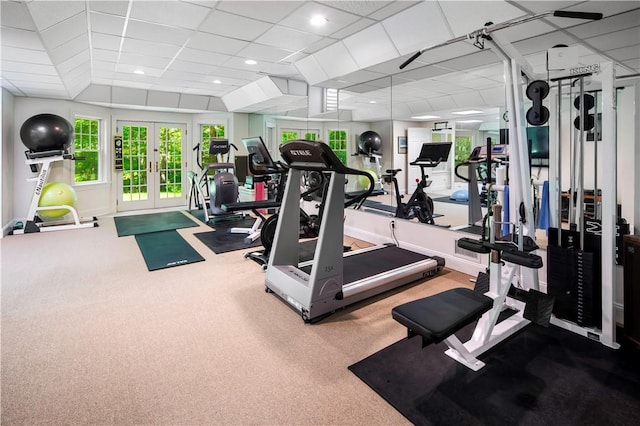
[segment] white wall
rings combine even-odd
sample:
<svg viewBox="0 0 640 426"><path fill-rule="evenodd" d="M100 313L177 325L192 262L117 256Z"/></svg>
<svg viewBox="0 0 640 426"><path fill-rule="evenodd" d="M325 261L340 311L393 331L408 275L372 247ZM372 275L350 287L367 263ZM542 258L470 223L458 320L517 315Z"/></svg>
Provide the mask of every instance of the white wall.
<svg viewBox="0 0 640 426"><path fill-rule="evenodd" d="M2 113L0 119L2 130L2 139L0 149L0 162L1 166L0 177L0 225L3 229L0 233L0 238L7 233L12 225L13 187L14 175L14 146L13 142L16 131L14 120L15 115L14 110L14 96L2 87L2 98L1 105Z"/></svg>
<svg viewBox="0 0 640 426"><path fill-rule="evenodd" d="M49 113L60 115L73 123L75 115L83 115L102 119L104 124L105 149L104 156L106 170L104 182L95 184L79 184L74 186L78 195L78 211L81 216L99 216L116 212L117 187L119 175L113 168L113 156L112 139L118 120L175 123L187 125L186 150L187 170L197 170L195 151L191 150L199 140L200 124L224 124L230 141L234 141L235 134L242 138L248 133L247 120L239 119L239 126L233 126L234 115L229 113L209 113L195 114L107 108L69 101L22 97L13 99L13 107L3 111L3 119L12 113L9 120L15 130L11 136L6 136L7 124L3 122L3 150L5 154L13 149L10 166L3 163L3 174L13 164L13 172L9 174L13 181L6 179L2 181L3 199L13 193L8 202L3 202L3 225L12 224L17 220L25 220L35 183L26 180L33 176L25 162L24 152L26 149L19 138L19 129L26 119L40 113ZM49 181L60 181L73 184L73 173L70 162L55 163ZM245 114L235 114L239 117ZM3 89L3 103L5 98Z"/></svg>

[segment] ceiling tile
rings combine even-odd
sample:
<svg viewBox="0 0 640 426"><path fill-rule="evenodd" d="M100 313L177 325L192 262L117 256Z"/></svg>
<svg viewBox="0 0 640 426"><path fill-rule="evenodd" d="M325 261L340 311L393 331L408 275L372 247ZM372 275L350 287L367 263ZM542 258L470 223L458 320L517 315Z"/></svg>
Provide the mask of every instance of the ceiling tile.
<svg viewBox="0 0 640 426"><path fill-rule="evenodd" d="M500 23L525 15L522 11L506 2L502 1L463 1L447 2L438 2L444 14L445 19L452 31L454 37L462 36L483 27L487 22Z"/></svg>
<svg viewBox="0 0 640 426"><path fill-rule="evenodd" d="M121 38L119 36L111 35L96 33L92 33L91 36L92 47L95 48L114 51L119 51ZM126 45L126 38L125 43Z"/></svg>
<svg viewBox="0 0 640 426"><path fill-rule="evenodd" d="M190 48L203 50L231 55L236 53L249 44L247 41L243 41L231 38L203 32L197 32L191 36L186 46Z"/></svg>
<svg viewBox="0 0 640 426"><path fill-rule="evenodd" d="M22 49L11 47L3 46L1 52L3 61L4 60L29 63L38 64L51 64L51 60L45 51L39 50Z"/></svg>
<svg viewBox="0 0 640 426"><path fill-rule="evenodd" d="M116 62L102 61L98 61L94 59L94 60L92 64L94 73L101 71L106 72L115 72L116 66Z"/></svg>
<svg viewBox="0 0 640 426"><path fill-rule="evenodd" d="M293 64L277 63L269 63L263 68L263 72L268 75L303 79L297 68Z"/></svg>
<svg viewBox="0 0 640 426"><path fill-rule="evenodd" d="M163 69L167 67L170 62L170 58L164 58L151 56L140 54L136 54L125 52L123 52L120 57L119 64L125 64L132 65L135 67L140 67L145 68L149 67L159 69Z"/></svg>
<svg viewBox="0 0 640 426"><path fill-rule="evenodd" d="M201 31L247 41L252 41L262 34L270 28L270 24L253 19L246 18L221 11L216 11L209 15L203 22L199 29Z"/></svg>
<svg viewBox="0 0 640 426"><path fill-rule="evenodd" d="M359 69L356 63L345 46L342 42L338 42L318 52L313 55L321 66L325 71L329 78L333 78L353 72Z"/></svg>
<svg viewBox="0 0 640 426"><path fill-rule="evenodd" d="M0 1L0 21L2 27L8 27L34 31L36 27L25 2L4 1Z"/></svg>
<svg viewBox="0 0 640 426"><path fill-rule="evenodd" d="M89 10L94 11L115 15L122 16L126 16L128 8L130 2L126 0L121 1L107 0L103 1L99 0L92 0L87 2Z"/></svg>
<svg viewBox="0 0 640 426"><path fill-rule="evenodd" d="M357 21L360 17L314 2L306 2L303 6L297 9L287 17L279 22L280 25L286 26L310 33L327 36ZM323 16L327 19L327 23L322 26L314 26L310 23L310 19L315 15L319 15Z"/></svg>
<svg viewBox="0 0 640 426"><path fill-rule="evenodd" d="M640 26L638 27L632 28L596 37L586 39L585 41L589 44L600 50L609 50L622 47L637 46L640 40Z"/></svg>
<svg viewBox="0 0 640 426"><path fill-rule="evenodd" d="M221 1L216 4L216 9L242 16L272 23L276 23L283 19L293 11L303 5L304 1L233 1Z"/></svg>
<svg viewBox="0 0 640 426"><path fill-rule="evenodd" d="M85 65L90 68L90 59L87 53L89 52L82 51L76 55L56 65L56 67L61 75L64 77L66 73L67 73L81 65Z"/></svg>
<svg viewBox="0 0 640 426"><path fill-rule="evenodd" d="M347 37L373 25L376 24L376 21L369 19L365 18L361 18L353 23L339 30L334 33L330 34L331 38L336 39L341 39Z"/></svg>
<svg viewBox="0 0 640 426"><path fill-rule="evenodd" d="M129 38L173 45L182 46L187 40L191 33L188 29L176 28L163 25L133 20L129 20L126 32L126 37Z"/></svg>
<svg viewBox="0 0 640 426"><path fill-rule="evenodd" d="M337 42L339 40L329 37L325 37L313 43L302 49L303 53L309 54L314 53Z"/></svg>
<svg viewBox="0 0 640 426"><path fill-rule="evenodd" d="M199 63L212 65L214 66L221 65L228 61L232 56L200 50L185 48L180 51L176 59L193 63Z"/></svg>
<svg viewBox="0 0 640 426"><path fill-rule="evenodd" d="M168 70L179 72L190 72L196 74L202 74L207 75L215 70L215 65L208 65L200 63L191 62L180 60L176 60L171 63Z"/></svg>
<svg viewBox="0 0 640 426"><path fill-rule="evenodd" d="M92 53L92 57L93 61L100 61L113 62L113 63L117 62L119 54L118 51L112 50L98 49L94 47Z"/></svg>
<svg viewBox="0 0 640 426"><path fill-rule="evenodd" d="M45 45L48 49L53 49L83 34L87 34L87 26L86 13L81 12L57 24L51 26L41 32L42 38Z"/></svg>
<svg viewBox="0 0 640 426"><path fill-rule="evenodd" d="M88 60L89 56L89 42L88 37L85 33L49 51L49 54L54 65L56 65L84 51Z"/></svg>
<svg viewBox="0 0 640 426"><path fill-rule="evenodd" d="M2 60L2 69L3 73L6 71L22 72L28 74L37 74L52 75L57 76L58 74L54 66L52 65L48 65L32 64L20 62L8 61Z"/></svg>
<svg viewBox="0 0 640 426"><path fill-rule="evenodd" d="M388 5L373 13L369 15L369 18L377 20L383 20L392 16L425 0L416 1L412 1L406 0L404 1L392 1Z"/></svg>
<svg viewBox="0 0 640 426"><path fill-rule="evenodd" d="M293 51L302 50L314 43L318 42L322 37L318 35L309 33L286 27L280 26L274 26L256 39L255 42L265 45L276 47Z"/></svg>
<svg viewBox="0 0 640 426"><path fill-rule="evenodd" d="M388 19L383 22L385 28L401 55L415 52L425 47L436 45L452 38L452 35L442 19L442 15L439 8L435 2L423 2Z"/></svg>
<svg viewBox="0 0 640 426"><path fill-rule="evenodd" d="M637 27L640 20L640 9L621 15L612 16L598 21L589 21L579 25L569 28L567 31L579 38L587 38L606 34L620 30ZM603 11L610 12L610 8L606 7Z"/></svg>
<svg viewBox="0 0 640 426"><path fill-rule="evenodd" d="M13 28L1 27L1 33L2 47L7 46L19 48L38 50L45 50L41 40L37 32Z"/></svg>
<svg viewBox="0 0 640 426"><path fill-rule="evenodd" d="M622 61L631 59L635 59L640 58L640 49L637 45L618 49L608 50L607 49L606 54L610 56L614 59Z"/></svg>
<svg viewBox="0 0 640 426"><path fill-rule="evenodd" d="M163 74L164 70L163 68L155 68L148 66L144 66L121 63L116 65L116 73L124 74L121 78L129 78L135 81L145 81L151 77L159 77ZM144 75L139 75L133 71L140 70L144 71Z"/></svg>
<svg viewBox="0 0 640 426"><path fill-rule="evenodd" d="M30 1L27 5L36 26L39 30L43 30L67 19L81 12L85 11L85 1Z"/></svg>
<svg viewBox="0 0 640 426"><path fill-rule="evenodd" d="M365 68L399 56L398 52L385 31L382 25L378 24L347 38L342 41L360 68Z"/></svg>
<svg viewBox="0 0 640 426"><path fill-rule="evenodd" d="M123 31L125 21L124 17L92 12L90 15L91 32L94 33L110 34L112 35L121 36Z"/></svg>
<svg viewBox="0 0 640 426"><path fill-rule="evenodd" d="M319 3L357 15L363 16L367 16L379 10L392 3L392 1L377 1L379 0L365 1L343 0L341 1L332 0L328 1L319 1Z"/></svg>
<svg viewBox="0 0 640 426"><path fill-rule="evenodd" d="M122 49L123 52L129 52L133 53L140 52L146 52L151 53L155 56L166 58L173 58L180 51L180 47L176 45L160 43L154 41L138 40L125 37Z"/></svg>
<svg viewBox="0 0 640 426"><path fill-rule="evenodd" d="M256 43L251 43L236 54L243 58L248 58L260 61L277 62L281 61L291 56L295 52L274 47L263 45ZM285 61L289 63L292 61Z"/></svg>
<svg viewBox="0 0 640 426"><path fill-rule="evenodd" d="M22 72L3 71L3 77L17 84L23 81L28 81L36 83L47 83L60 84L61 81L59 76L55 75L29 74Z"/></svg>
<svg viewBox="0 0 640 426"><path fill-rule="evenodd" d="M173 1L133 1L129 18L162 24L174 27L193 29L197 28L202 21L211 11L211 9L195 4Z"/></svg>
<svg viewBox="0 0 640 426"><path fill-rule="evenodd" d="M322 68L314 56L310 54L310 56L296 62L295 65L296 67L305 78L310 85L314 85L321 82L330 79L326 73Z"/></svg>
<svg viewBox="0 0 640 426"><path fill-rule="evenodd" d="M458 106L450 95L446 95L444 96L434 97L429 99L429 102L435 110L443 110L452 109L458 107Z"/></svg>

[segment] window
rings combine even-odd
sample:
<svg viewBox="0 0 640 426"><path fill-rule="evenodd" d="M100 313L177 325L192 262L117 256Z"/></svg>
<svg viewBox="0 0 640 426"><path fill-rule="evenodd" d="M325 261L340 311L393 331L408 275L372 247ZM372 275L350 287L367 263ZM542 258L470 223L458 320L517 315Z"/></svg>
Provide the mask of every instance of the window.
<svg viewBox="0 0 640 426"><path fill-rule="evenodd" d="M329 130L329 135L328 142L331 149L333 150L344 165L347 165L347 132L344 130Z"/></svg>
<svg viewBox="0 0 640 426"><path fill-rule="evenodd" d="M225 138L225 126L221 124L202 124L201 127L200 152L200 164L205 165L217 162L217 158L210 158L209 152L210 140L212 138Z"/></svg>
<svg viewBox="0 0 640 426"><path fill-rule="evenodd" d="M282 129L281 134L281 143L285 143L291 140L299 139L312 140L312 141L319 140L319 130L311 129L306 130L300 129ZM302 134L302 137L298 136Z"/></svg>
<svg viewBox="0 0 640 426"><path fill-rule="evenodd" d="M75 156L82 159L73 162L74 166L74 179L75 183L96 182L100 180L100 145L101 133L100 135L101 122L99 119L80 117L75 118L74 147L74 152Z"/></svg>

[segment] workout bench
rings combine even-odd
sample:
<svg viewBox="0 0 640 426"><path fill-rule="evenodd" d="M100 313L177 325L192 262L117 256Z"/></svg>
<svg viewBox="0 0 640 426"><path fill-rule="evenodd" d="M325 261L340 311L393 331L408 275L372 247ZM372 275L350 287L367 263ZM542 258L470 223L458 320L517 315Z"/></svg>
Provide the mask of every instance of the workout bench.
<svg viewBox="0 0 640 426"><path fill-rule="evenodd" d="M497 324L498 317L504 306L513 278L518 267L539 269L542 265L542 259L538 255L514 250L512 245L503 243L493 243L461 238L458 242L459 247L479 253L487 254L494 250L498 251L501 260L513 264L506 280L499 280L497 293L489 296L467 288L454 288L438 294L403 304L392 309L392 318L407 328L407 338L422 336L422 348L432 343L446 342L449 349L444 353L476 372L486 364L475 358L532 322L547 326L553 304L553 298L534 290L529 290L531 308L527 302L524 309ZM475 321L478 321L472 338L464 344L454 334ZM500 278L501 276L500 265L498 267Z"/></svg>

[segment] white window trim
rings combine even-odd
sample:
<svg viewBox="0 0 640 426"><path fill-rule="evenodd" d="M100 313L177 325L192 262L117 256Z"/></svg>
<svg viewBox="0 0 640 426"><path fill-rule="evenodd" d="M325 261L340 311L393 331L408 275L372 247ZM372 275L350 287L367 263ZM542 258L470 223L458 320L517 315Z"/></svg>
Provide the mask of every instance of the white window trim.
<svg viewBox="0 0 640 426"><path fill-rule="evenodd" d="M80 182L75 182L75 162L72 168L71 179L73 187L83 187L108 183L108 163L110 158L109 154L110 152L108 147L111 146L107 140L107 120L106 118L89 114L75 113L73 116L73 125L75 130L75 123L76 119L82 119L97 120L99 124L98 147L98 178L92 181Z"/></svg>

